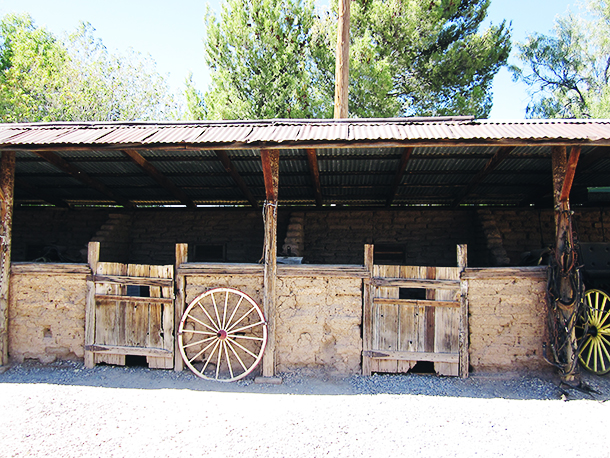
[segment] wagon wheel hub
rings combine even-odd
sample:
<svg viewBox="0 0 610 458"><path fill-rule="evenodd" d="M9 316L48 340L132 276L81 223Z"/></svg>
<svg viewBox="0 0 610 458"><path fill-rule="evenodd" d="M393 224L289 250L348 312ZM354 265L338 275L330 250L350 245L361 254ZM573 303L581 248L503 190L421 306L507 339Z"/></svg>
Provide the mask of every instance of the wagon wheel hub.
<svg viewBox="0 0 610 458"><path fill-rule="evenodd" d="M219 340L226 340L227 336L227 332L224 330L220 330L219 332L218 330L217 336Z"/></svg>

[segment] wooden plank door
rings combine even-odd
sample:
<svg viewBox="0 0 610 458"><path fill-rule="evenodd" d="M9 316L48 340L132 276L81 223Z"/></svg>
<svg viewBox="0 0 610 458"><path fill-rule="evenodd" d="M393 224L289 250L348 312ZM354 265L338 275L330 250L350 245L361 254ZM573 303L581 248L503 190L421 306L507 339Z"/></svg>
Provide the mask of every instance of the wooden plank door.
<svg viewBox="0 0 610 458"><path fill-rule="evenodd" d="M365 297L364 330L363 373L377 372L402 373L409 371L419 361L433 362L435 373L452 376L467 375L467 361L460 363L468 354L461 347L468 340L462 338L467 329L467 322L463 319L466 303L460 274L464 267L394 266L372 265L370 282Z"/></svg>
<svg viewBox="0 0 610 458"><path fill-rule="evenodd" d="M124 365L126 355L145 356L150 368L173 368L174 360L174 265L161 266L97 262L92 280L96 294L88 296L87 313L93 315L86 318L86 336L89 337L85 347L86 352L92 353L93 357L86 358L89 366L102 362L110 364Z"/></svg>

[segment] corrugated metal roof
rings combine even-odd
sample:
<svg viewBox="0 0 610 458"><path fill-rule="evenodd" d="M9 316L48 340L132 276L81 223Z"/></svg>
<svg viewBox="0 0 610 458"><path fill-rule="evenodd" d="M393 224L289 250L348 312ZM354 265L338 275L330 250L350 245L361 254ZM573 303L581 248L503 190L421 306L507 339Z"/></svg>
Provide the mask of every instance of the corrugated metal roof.
<svg viewBox="0 0 610 458"><path fill-rule="evenodd" d="M262 202L265 195L260 148L280 148L280 201L282 205L312 205L315 201L315 186L308 160L308 148L314 148L317 155L322 198L325 204L385 205L389 199L396 205L450 205L467 189L462 204L510 205L541 198L549 200L551 177L551 145L575 143L582 147L581 162L586 165L577 169L574 187L582 191L591 186L610 186L610 120L552 120L492 121L467 118L406 118L363 120L285 120L164 123L84 123L0 124L0 149L16 151L16 201L30 203L51 196L73 203L105 204L112 203L108 196L88 187L79 177L78 170L109 188L116 195L137 204L181 204L172 189L124 153L122 149L135 149L159 173L199 204L249 204L243 189L244 183L255 200ZM485 176L479 175L503 145L514 145L508 157ZM409 144L414 146L404 172L394 189L396 174ZM68 169L54 161L48 162L37 149L53 152L71 165ZM231 162L232 175L221 161L217 149L222 149Z"/></svg>
<svg viewBox="0 0 610 458"><path fill-rule="evenodd" d="M524 140L530 141L551 140L610 141L610 120L526 120L512 121L476 120L464 118L395 118L388 119L306 120L277 120L173 123L30 123L0 125L0 143L4 145L94 144L196 144L241 143L245 144L258 143L280 144L288 142L313 142L430 141L451 140L463 142L471 141Z"/></svg>

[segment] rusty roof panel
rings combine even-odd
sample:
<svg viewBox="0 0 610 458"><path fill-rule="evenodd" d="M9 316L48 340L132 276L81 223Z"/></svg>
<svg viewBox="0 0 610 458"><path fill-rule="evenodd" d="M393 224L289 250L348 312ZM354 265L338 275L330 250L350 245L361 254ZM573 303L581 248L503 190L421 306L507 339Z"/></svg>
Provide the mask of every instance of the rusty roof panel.
<svg viewBox="0 0 610 458"><path fill-rule="evenodd" d="M148 138L157 132L159 128L153 125L149 126L125 127L115 129L106 135L98 139L95 143L98 144L132 144L143 143Z"/></svg>
<svg viewBox="0 0 610 458"><path fill-rule="evenodd" d="M78 129L69 132L65 135L58 138L52 143L67 144L92 144L97 142L101 138L116 130L109 127L103 128Z"/></svg>
<svg viewBox="0 0 610 458"><path fill-rule="evenodd" d="M193 143L206 131L207 127L185 126L175 126L171 127L163 127L142 142L144 144L151 144L156 143L160 144L181 143Z"/></svg>
<svg viewBox="0 0 610 458"><path fill-rule="evenodd" d="M193 143L237 143L246 142L249 135L252 130L251 125L222 125L218 126L214 125L205 130Z"/></svg>

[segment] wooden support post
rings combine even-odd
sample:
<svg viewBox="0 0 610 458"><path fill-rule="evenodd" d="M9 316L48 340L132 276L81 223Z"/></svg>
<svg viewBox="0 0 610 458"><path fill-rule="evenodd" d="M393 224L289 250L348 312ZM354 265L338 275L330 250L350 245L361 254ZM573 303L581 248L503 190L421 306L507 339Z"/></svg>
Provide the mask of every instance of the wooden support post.
<svg viewBox="0 0 610 458"><path fill-rule="evenodd" d="M362 375L371 376L371 359L370 355L372 351L372 319L374 292L374 287L370 281L363 281L363 306L362 329L363 347L362 370ZM374 249L374 245L370 244L365 244L364 249L364 265L369 274L369 279L373 277Z"/></svg>
<svg viewBox="0 0 610 458"><path fill-rule="evenodd" d="M573 149L568 164L566 146L557 146L552 148L553 191L555 210L555 249L556 253L564 253L566 242L571 239L571 231L569 195L574 174L581 148ZM566 355L568 367L572 366L572 362L576 357L573 351L576 345L575 325L570 321L575 319L574 309L577 304L561 307L566 327L572 331L569 337L570 344L566 348ZM560 279L559 294L564 297L571 297L571 285L568 277ZM574 381L576 377L576 363L572 370L564 375L565 381ZM567 175L571 169L571 178Z"/></svg>
<svg viewBox="0 0 610 458"><path fill-rule="evenodd" d="M338 22L337 36L336 59L335 92L334 119L348 118L348 97L349 75L349 50L350 28L350 4L351 0L339 0L338 11L339 15Z"/></svg>
<svg viewBox="0 0 610 458"><path fill-rule="evenodd" d="M468 280L462 277L467 266L467 244L457 245L457 258L460 275L460 319L459 342L459 376L463 378L468 377L469 371L469 314L468 291Z"/></svg>
<svg viewBox="0 0 610 458"><path fill-rule="evenodd" d="M179 274L178 269L181 264L188 262L188 244L176 244L175 251L175 267L174 276L175 280L174 323L174 371L182 371L184 368L184 363L179 349L178 338L178 329L185 309L186 287L186 279L185 275Z"/></svg>
<svg viewBox="0 0 610 458"><path fill-rule="evenodd" d="M95 322L96 302L95 298L96 286L93 279L97 272L97 266L99 261L100 247L100 242L89 242L88 247L88 263L92 273L91 277L87 281L87 293L85 315L85 349L95 344ZM84 363L86 368L93 368L95 365L95 357L92 351L85 350L84 355Z"/></svg>
<svg viewBox="0 0 610 458"><path fill-rule="evenodd" d="M263 301L263 309L268 327L268 341L263 358L263 377L271 377L275 376L276 359L275 350L276 342L275 323L277 296L276 288L277 278L277 211L279 176L279 150L261 150L261 157L266 193L266 199L264 211L264 244L264 258Z"/></svg>
<svg viewBox="0 0 610 458"><path fill-rule="evenodd" d="M8 332L9 322L8 317L9 313L8 309L9 305L11 242L12 221L14 192L15 153L11 151L3 151L1 157L0 184L0 191L2 194L2 198L0 202L1 213L0 230L0 366L5 366L9 364L8 355Z"/></svg>

